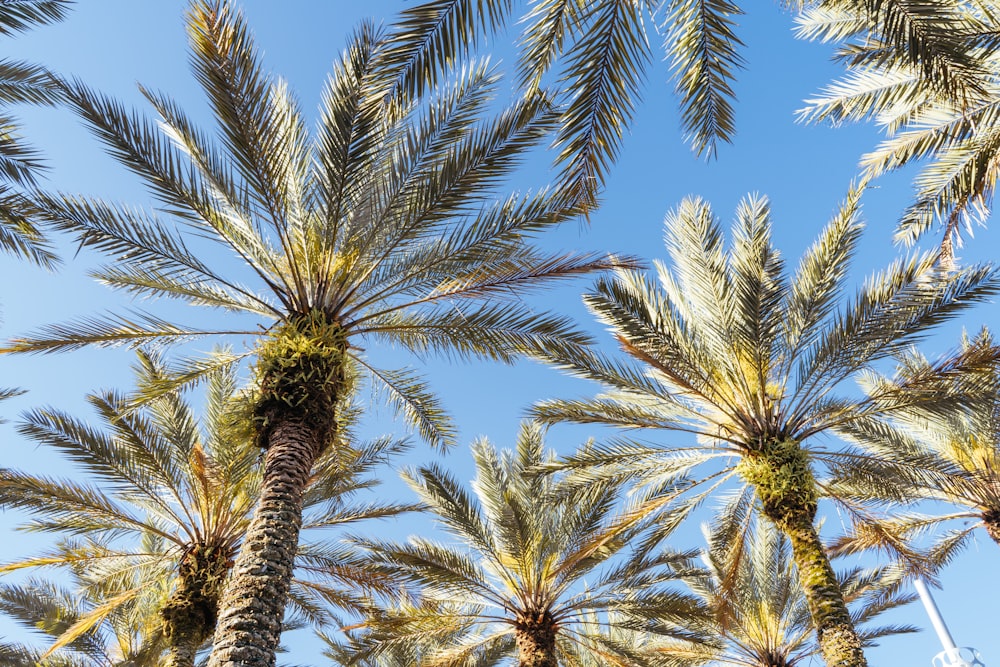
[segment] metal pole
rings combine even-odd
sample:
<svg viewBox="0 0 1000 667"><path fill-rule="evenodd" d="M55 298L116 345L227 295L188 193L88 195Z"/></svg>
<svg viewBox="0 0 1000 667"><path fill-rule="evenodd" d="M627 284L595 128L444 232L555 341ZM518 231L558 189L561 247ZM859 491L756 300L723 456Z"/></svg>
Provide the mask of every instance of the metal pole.
<svg viewBox="0 0 1000 667"><path fill-rule="evenodd" d="M958 650L929 590L921 578L914 579L914 585L919 595L936 633L943 647L946 652L952 652Z"/></svg>

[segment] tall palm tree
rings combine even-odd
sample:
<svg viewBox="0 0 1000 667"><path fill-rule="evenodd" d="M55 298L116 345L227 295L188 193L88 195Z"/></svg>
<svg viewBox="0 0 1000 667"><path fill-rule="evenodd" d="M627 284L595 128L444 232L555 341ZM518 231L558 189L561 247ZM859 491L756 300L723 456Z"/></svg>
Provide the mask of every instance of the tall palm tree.
<svg viewBox="0 0 1000 667"><path fill-rule="evenodd" d="M950 262L963 229L971 233L971 225L987 219L997 183L996 166L1000 157L1000 123L996 120L1000 102L1000 90L994 74L1000 64L996 39L1000 17L992 0L956 3L960 14L956 29L969 36L972 52L982 62L974 76L974 93L959 99L927 81L919 65L898 53L889 52L879 40L848 40L841 50L842 59L848 63L846 76L823 89L800 113L800 119L810 122L833 122L872 120L884 128L887 138L860 160L866 177L871 178L916 163L925 163L915 181L915 197L900 219L896 238L910 245L940 222L944 228L942 243L944 262ZM799 33L807 37L841 41L861 31L865 20L845 3L823 10L806 11L800 20Z"/></svg>
<svg viewBox="0 0 1000 667"><path fill-rule="evenodd" d="M695 647L667 643L656 650L674 660L677 667L708 664L738 667L800 667L809 664L820 652L813 635L808 607L794 572L786 538L770 522L754 520L752 493L738 494L717 513L718 519L705 529L708 546L703 555L708 572L685 578L692 589L713 612L708 627L700 629L703 633L715 637L716 641ZM916 631L915 626L871 626L864 625L882 613L912 601L915 596L901 592L902 571L885 568L871 570L854 568L837 574L846 602L854 608L851 614L865 646L874 645L874 640L888 635Z"/></svg>
<svg viewBox="0 0 1000 667"><path fill-rule="evenodd" d="M158 614L168 667L191 667L196 653L214 632L222 586L249 524L262 477L251 431L240 424L236 380L232 372L217 372L208 379L204 422L200 425L191 407L172 394L161 396L139 410L132 410L129 396L110 391L88 397L104 424L100 429L53 409L30 412L18 429L31 440L57 449L80 466L80 474L64 481L0 468L0 504L28 511L34 518L26 527L59 535L64 540L44 554L1 566L0 571L58 567L72 571L90 599L89 609L64 626L46 655L81 639L121 610L142 609ZM354 451L345 446L329 449L320 460L303 498L307 533L368 518L389 516L408 508L404 505L355 503L352 496L373 482L363 476L400 445L383 439ZM341 548L319 541L300 545L291 595L297 615L321 626L338 620L327 607L332 604L356 612L364 605L358 588L385 592L387 587L372 579ZM156 358L140 353L136 379L140 388L162 381L166 371Z"/></svg>
<svg viewBox="0 0 1000 667"><path fill-rule="evenodd" d="M838 492L861 504L892 505L892 511L875 523L866 522L855 526L852 534L838 540L834 546L839 551L850 553L876 548L889 552L902 561L915 561L923 567L935 569L947 564L969 541L980 527L1000 546L1000 366L989 369L985 378L962 374L955 379L959 386L970 383L976 389L985 381L991 389L986 400L961 413L940 414L928 406L918 406L879 422L854 424L847 432L863 453L874 458L866 476L849 469L841 476ZM895 378L873 378L873 389L883 385L909 382L912 377L926 372L929 365L926 359L914 352L905 357ZM902 508L934 500L942 510L933 514ZM924 537L935 529L941 529L930 546L917 547L915 538ZM990 345L993 339L985 330L975 341L964 345Z"/></svg>
<svg viewBox="0 0 1000 667"><path fill-rule="evenodd" d="M258 442L266 451L260 499L223 600L212 664L272 665L301 522L301 500L313 466L336 432L335 406L362 379L384 394L433 444L448 444L454 432L436 399L413 370L384 370L367 361L366 350L381 343L420 353L513 361L519 353L556 339L572 347L590 341L566 319L535 311L521 300L524 292L562 278L621 265L609 256L541 252L533 243L534 234L577 215L578 209L557 190L498 198L506 176L557 122L549 97L540 91L491 114L498 78L487 63L456 63L451 85L418 91L398 90L403 72L389 56L391 40L367 24L358 31L335 67L324 93L317 132L311 139L289 87L263 70L245 19L223 0L195 1L188 18L194 70L220 125L218 141L196 128L170 97L142 89L161 118L153 122L78 83L66 83L65 96L120 162L144 178L166 217L98 200L71 196L38 197L36 203L55 226L74 234L82 245L105 253L113 263L94 272L99 280L135 295L169 298L255 318L248 327L233 318L215 330L183 326L146 313L91 318L49 328L10 343L6 351L54 351L93 345L168 343L210 335L247 336L246 351L223 360L192 360L177 367L178 382L193 381L216 364L254 358L257 379L253 410Z"/></svg>
<svg viewBox="0 0 1000 667"><path fill-rule="evenodd" d="M35 186L38 171L42 168L36 152L19 137L16 120L5 113L4 107L15 103L53 104L58 96L58 87L49 73L39 65L2 58L0 62L0 250L26 259L42 266L51 267L57 262L48 241L33 219L37 212L19 190ZM71 0L3 0L0 4L0 36L7 37L34 27L58 21L64 18L72 4Z"/></svg>
<svg viewBox="0 0 1000 667"><path fill-rule="evenodd" d="M656 282L631 269L599 281L584 301L609 329L629 359L620 361L595 352L553 347L544 357L570 373L604 384L608 391L592 399L547 401L535 406L534 415L545 422L599 423L630 429L655 429L693 435L698 440L670 445L617 442L568 458L561 466L579 469L578 482L625 474L651 489L651 508L661 506L663 493L681 493L689 486L694 502L733 477L753 487L762 512L789 538L800 581L827 665L865 666L862 646L814 523L819 501L830 489L816 477L825 463L864 465L818 437L859 419L870 419L925 404L941 412L967 405L973 399L953 385L954 374L989 367L997 356L992 346L973 346L901 384L886 386L862 398L843 393L844 383L924 337L937 324L997 291L997 271L980 265L949 274L935 269L932 254L897 261L869 280L852 300L843 299L849 262L862 235L857 211L860 190L854 190L790 277L772 241L769 206L764 198L750 197L738 206L730 247L707 202L688 198L666 217L666 239L673 266L657 265Z"/></svg>
<svg viewBox="0 0 1000 667"><path fill-rule="evenodd" d="M536 468L555 459L545 452L541 428L526 422L519 432L516 449L498 453L485 439L472 445L477 474L470 495L448 473L431 466L406 475L407 482L458 544L448 544L413 536L406 545L374 540L365 541L388 572L419 588L419 601L399 605L367 621L366 656L421 647L421 665L490 665L505 657L515 658L521 667L551 667L574 664L569 657L590 652L603 665L645 665L640 652L613 638L607 626L685 635L679 626L706 612L669 585L688 567L689 555L665 550L656 555L626 553L629 541L642 526L627 515L616 514L616 485L604 483L562 494L553 477L536 475Z"/></svg>
<svg viewBox="0 0 1000 667"><path fill-rule="evenodd" d="M520 3L513 0L425 0L404 11L394 56L408 66L415 81L435 76L435 70L511 24L519 25L519 80L526 90L538 85L553 70L565 93L561 123L556 141L565 186L590 205L616 155L642 95L642 87L654 60L652 43L661 42L679 95L684 133L697 154L714 155L720 143L730 142L736 133L733 81L744 63L738 25L746 5L732 0L589 0L544 0ZM814 8L819 12L847 9L860 19L858 33L880 43L918 71L925 84L959 101L978 93L984 68L968 35L973 33L958 1L927 2L923 0L796 0L782 4L792 9Z"/></svg>

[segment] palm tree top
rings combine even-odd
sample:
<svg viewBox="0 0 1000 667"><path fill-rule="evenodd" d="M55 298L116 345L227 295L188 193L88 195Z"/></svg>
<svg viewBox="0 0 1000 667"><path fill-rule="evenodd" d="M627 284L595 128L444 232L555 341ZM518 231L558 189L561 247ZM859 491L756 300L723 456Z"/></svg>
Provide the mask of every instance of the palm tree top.
<svg viewBox="0 0 1000 667"><path fill-rule="evenodd" d="M55 351L90 345L163 344L210 335L242 335L258 341L296 327L334 351L344 348L358 370L436 444L449 442L454 434L436 400L414 372L373 367L362 353L372 344L385 344L423 353L508 360L552 337L572 346L589 342L566 318L534 311L520 299L526 292L560 279L634 262L602 254L544 253L533 244L534 235L581 212L559 190L503 194L505 179L532 147L544 140L556 121L549 95L540 90L495 113L491 102L499 81L489 63L456 64L450 82L407 97L391 94L405 75L390 57L394 37L366 24L356 32L325 86L316 132L309 132L294 96L283 81L265 71L243 16L221 0L193 3L189 18L193 68L219 123L215 136L196 127L172 98L144 87L140 89L158 116L155 121L74 81L63 82L66 98L116 159L141 177L160 203L161 215L87 197L40 194L34 202L52 223L111 260L93 273L99 281L136 297L166 297L199 306L250 315L259 325L212 330L180 325L144 311L89 317L10 341L6 351ZM178 382L192 381L218 363L232 363L259 352L252 344L246 353L178 364ZM238 266L203 253L207 243L227 252Z"/></svg>
<svg viewBox="0 0 1000 667"><path fill-rule="evenodd" d="M683 620L702 611L670 584L690 565L690 555L666 550L656 554L626 554L630 538L639 535L643 526L626 512L619 514L615 484L597 484L585 489L561 490L554 476L536 474L540 467L555 458L544 450L541 427L527 423L521 427L516 449L499 452L483 439L472 446L477 474L470 494L447 473L431 465L406 474L407 481L454 541L449 543L413 536L405 545L365 539L378 562L413 586L413 599L370 619L362 643L374 658L383 653L422 645L427 664L466 664L460 661L514 654L515 639L523 660L526 640L536 650L553 651L563 659L590 652L616 664L628 664L640 654L606 633L608 613L615 619L610 625L621 629L684 635Z"/></svg>
<svg viewBox="0 0 1000 667"><path fill-rule="evenodd" d="M848 267L861 239L860 186L852 190L838 212L790 275L771 239L770 207L765 197L751 196L738 205L730 243L708 204L699 198L688 198L666 217L666 242L671 264L657 263L653 278L633 270L619 270L613 277L601 278L584 298L586 305L608 328L630 360L623 362L589 350L580 355L553 346L544 358L579 376L603 383L610 391L588 401L542 401L534 413L548 423L564 420L682 431L696 434L705 444L752 454L768 443L801 441L854 420L935 401L937 406L971 400L949 381L957 372L990 367L997 352L992 346L971 346L940 362L905 384L886 384L863 398L839 397L846 379L859 379L876 363L902 353L924 338L934 324L947 320L968 304L985 301L997 292L997 271L989 266L975 266L948 273L938 268L933 253L900 259L869 279L853 299L846 299Z"/></svg>

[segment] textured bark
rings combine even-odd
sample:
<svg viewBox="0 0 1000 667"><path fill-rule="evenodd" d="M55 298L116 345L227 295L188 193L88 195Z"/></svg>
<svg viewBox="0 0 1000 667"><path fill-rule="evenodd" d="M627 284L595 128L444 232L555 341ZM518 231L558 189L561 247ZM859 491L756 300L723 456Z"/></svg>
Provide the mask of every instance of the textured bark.
<svg viewBox="0 0 1000 667"><path fill-rule="evenodd" d="M195 663L195 658L197 650L200 645L185 644L185 645L174 644L170 648L163 667L194 667Z"/></svg>
<svg viewBox="0 0 1000 667"><path fill-rule="evenodd" d="M807 453L794 441L763 442L760 450L744 456L739 469L743 477L754 486L765 515L789 538L801 588L806 599L823 657L828 667L867 667L867 662L836 577L814 525L817 508L818 492Z"/></svg>
<svg viewBox="0 0 1000 667"><path fill-rule="evenodd" d="M515 623L515 636L519 657L519 667L558 667L555 648L556 628L550 613L546 612L522 614Z"/></svg>
<svg viewBox="0 0 1000 667"><path fill-rule="evenodd" d="M322 448L326 434L319 434L302 420L286 418L274 424L269 430L261 496L220 604L220 613L209 667L273 667L297 548L302 519L302 499L312 467Z"/></svg>
<svg viewBox="0 0 1000 667"><path fill-rule="evenodd" d="M837 579L812 522L798 526L781 526L791 541L793 558L797 568L800 585L806 598L814 624L823 657L828 667L867 667L868 663L863 652L861 641L855 630Z"/></svg>
<svg viewBox="0 0 1000 667"><path fill-rule="evenodd" d="M164 634L168 643L167 667L193 667L195 654L200 646L211 637L216 625L220 597L223 584L232 565L230 549L214 545L194 545L187 550L179 563L177 584L161 612Z"/></svg>
<svg viewBox="0 0 1000 667"><path fill-rule="evenodd" d="M1000 510L994 510L990 509L983 512L981 516L984 527L988 534L994 542L1000 546Z"/></svg>

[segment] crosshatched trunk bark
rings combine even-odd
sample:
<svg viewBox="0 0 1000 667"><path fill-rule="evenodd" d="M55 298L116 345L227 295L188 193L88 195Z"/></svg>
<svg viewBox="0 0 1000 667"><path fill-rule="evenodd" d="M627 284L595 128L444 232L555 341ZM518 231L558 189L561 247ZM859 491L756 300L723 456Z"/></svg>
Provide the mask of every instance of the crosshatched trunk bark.
<svg viewBox="0 0 1000 667"><path fill-rule="evenodd" d="M188 644L175 644L170 647L165 663L165 667L194 667L196 653L200 644L186 643Z"/></svg>
<svg viewBox="0 0 1000 667"><path fill-rule="evenodd" d="M302 518L302 498L314 463L322 449L324 437L302 420L286 419L273 426L269 433L261 495L220 604L220 612L209 667L273 667L294 564Z"/></svg>
<svg viewBox="0 0 1000 667"><path fill-rule="evenodd" d="M806 599L823 657L828 667L868 667L860 638L856 632L836 577L815 527L818 493L807 452L794 440L762 442L760 449L746 454L740 464L741 475L754 486L765 515L789 538L801 588Z"/></svg>
<svg viewBox="0 0 1000 667"><path fill-rule="evenodd" d="M548 612L541 613L520 618L515 624L515 638L518 649L518 667L557 667L558 663L556 655L556 629L553 620Z"/></svg>
<svg viewBox="0 0 1000 667"><path fill-rule="evenodd" d="M989 509L983 512L981 517L984 527L988 534L995 543L1000 547L1000 510Z"/></svg>

